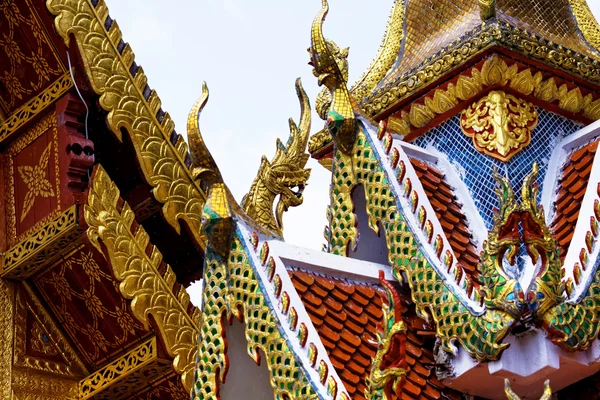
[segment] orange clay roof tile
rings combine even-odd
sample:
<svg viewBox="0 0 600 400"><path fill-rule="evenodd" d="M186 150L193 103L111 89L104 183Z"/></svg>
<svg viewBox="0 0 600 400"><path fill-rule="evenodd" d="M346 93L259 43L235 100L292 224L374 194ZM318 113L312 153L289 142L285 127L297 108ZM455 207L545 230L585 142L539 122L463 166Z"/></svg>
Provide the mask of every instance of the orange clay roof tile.
<svg viewBox="0 0 600 400"><path fill-rule="evenodd" d="M558 190L555 205L555 214L552 222L551 227L560 247L560 256L564 259L574 232L576 222L578 218L581 205L589 179L594 158L600 139L595 139L570 154L561 172L561 176L558 182Z"/></svg>
<svg viewBox="0 0 600 400"><path fill-rule="evenodd" d="M452 188L445 180L445 174L436 167L419 160L412 158L411 162L416 171L418 176L422 183L425 191L440 222L443 230L451 245L457 260L469 278L473 280L476 285L479 282L478 277L479 273L478 266L479 258L477 250L471 238L471 232L461 204L456 197Z"/></svg>
<svg viewBox="0 0 600 400"><path fill-rule="evenodd" d="M376 354L378 346L376 337L377 327L381 322L383 290L378 286L352 283L339 279L323 277L306 271L291 270L290 274L294 286L300 288L298 291L311 319L321 338L332 362L352 399L364 400L365 380L370 374L372 360ZM447 397L454 392L444 387L436 379L434 387L429 383L435 375L430 371L432 360L431 342L425 345L424 339L414 332L421 331L431 331L431 327L413 313L404 320L407 325L407 346L406 361L410 369L405 380L401 398L423 400L427 399L434 400ZM320 296L322 301L318 312L311 303L315 302L311 296ZM411 299L404 294L402 308L406 312ZM395 395L392 400L399 400ZM305 284L314 281L312 285Z"/></svg>

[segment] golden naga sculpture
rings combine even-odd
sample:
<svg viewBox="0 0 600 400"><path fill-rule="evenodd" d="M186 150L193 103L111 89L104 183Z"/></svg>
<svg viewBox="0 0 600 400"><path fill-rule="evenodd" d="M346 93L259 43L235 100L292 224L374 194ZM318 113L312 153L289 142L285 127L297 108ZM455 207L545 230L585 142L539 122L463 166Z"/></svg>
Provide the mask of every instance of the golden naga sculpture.
<svg viewBox="0 0 600 400"><path fill-rule="evenodd" d="M521 400L521 398L515 393L513 391L511 387L509 379L505 379L505 393L507 397L507 400ZM540 400L550 400L552 396L552 391L550 385L550 381L546 380L544 384L544 391L541 397L540 396Z"/></svg>
<svg viewBox="0 0 600 400"><path fill-rule="evenodd" d="M311 116L309 100L301 84L301 79L296 79L296 91L300 101L301 113L299 126L290 118L289 122L290 134L288 141L285 146L278 138L276 155L270 162L263 156L258 173L248 193L242 201L242 207L247 215L263 227L278 235L282 235L283 229L282 215L290 208L302 204L304 187L310 175L310 169L305 169L309 156L306 152L311 123ZM273 211L275 200L279 195L279 200L275 212Z"/></svg>
<svg viewBox="0 0 600 400"><path fill-rule="evenodd" d="M322 0L322 8L313 21L311 33L311 46L309 50L311 59L310 64L314 67L313 73L318 79L318 84L323 85L329 90L332 100L327 113L327 128L337 147L347 155L351 150L356 136L355 127L355 111L354 102L347 87L347 49L341 50L332 42L325 39L323 35L322 26L329 9L328 0ZM324 114L324 109L320 112Z"/></svg>
<svg viewBox="0 0 600 400"><path fill-rule="evenodd" d="M530 143L531 133L538 121L537 111L531 103L499 90L490 92L490 93L474 103L462 112L461 119L461 128L465 134L473 139L474 146L481 152L502 161L506 162Z"/></svg>
<svg viewBox="0 0 600 400"><path fill-rule="evenodd" d="M383 271L379 271L379 279L387 294L387 300L382 306L383 315L382 326L382 331L377 333L379 347L372 364L370 375L366 380L367 387L364 392L365 398L369 400L387 400L392 398L393 394L400 396L404 377L408 372L408 366L406 360L406 327L401 314L401 305L399 295L391 283L384 279Z"/></svg>

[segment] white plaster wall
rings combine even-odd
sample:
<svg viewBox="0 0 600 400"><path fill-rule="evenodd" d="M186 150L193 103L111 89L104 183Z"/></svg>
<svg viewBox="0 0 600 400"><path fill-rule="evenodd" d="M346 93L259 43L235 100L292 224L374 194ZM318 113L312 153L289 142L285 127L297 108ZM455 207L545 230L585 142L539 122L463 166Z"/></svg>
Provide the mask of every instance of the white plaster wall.
<svg viewBox="0 0 600 400"><path fill-rule="evenodd" d="M352 199L354 204L357 221L357 227L359 234L358 246L355 253L350 249L349 258L372 262L380 264L389 265L388 258L388 250L385 238L385 231L380 227L379 237L368 225L368 216L366 212L366 199L363 185L359 185L352 191Z"/></svg>
<svg viewBox="0 0 600 400"><path fill-rule="evenodd" d="M226 335L228 346L227 353L230 363L229 370L226 377L225 384L221 384L220 390L221 400L238 400L242 399L253 400L273 400L274 396L270 381L270 374L264 358L264 354L261 354L261 365L257 366L253 360L247 355L247 343L244 333L244 325L235 319L232 326L226 325Z"/></svg>

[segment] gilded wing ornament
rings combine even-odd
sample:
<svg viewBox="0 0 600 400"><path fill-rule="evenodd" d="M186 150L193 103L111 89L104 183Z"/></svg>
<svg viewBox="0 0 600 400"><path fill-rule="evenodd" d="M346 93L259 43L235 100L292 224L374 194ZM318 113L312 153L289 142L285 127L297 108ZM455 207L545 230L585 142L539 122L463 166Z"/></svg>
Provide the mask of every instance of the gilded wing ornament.
<svg viewBox="0 0 600 400"><path fill-rule="evenodd" d="M263 155L258 173L248 193L242 201L242 207L246 213L250 217L261 226L281 237L283 230L283 223L282 219L283 213L292 207L302 204L304 187L310 175L310 169L305 169L309 156L306 151L311 122L310 103L301 83L301 79L296 79L296 90L300 103L301 108L300 125L289 119L290 135L285 146L278 138L276 154L270 162ZM275 211L273 207L278 196L279 198Z"/></svg>

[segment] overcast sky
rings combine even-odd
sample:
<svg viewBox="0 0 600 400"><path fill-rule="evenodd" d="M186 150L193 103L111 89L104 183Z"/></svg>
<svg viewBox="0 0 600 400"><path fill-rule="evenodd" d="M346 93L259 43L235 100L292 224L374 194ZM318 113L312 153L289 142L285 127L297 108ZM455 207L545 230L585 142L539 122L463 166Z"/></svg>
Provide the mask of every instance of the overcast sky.
<svg viewBox="0 0 600 400"><path fill-rule="evenodd" d="M262 154L273 158L277 136L285 142L289 133L287 119L292 116L298 122L299 107L294 88L295 77L301 77L313 107L319 89L307 63L311 23L320 6L319 0L284 1L280 0L171 0L107 0L111 15L122 29L125 41L130 43L136 55L137 63L143 65L151 87L156 90L163 102L163 108L172 115L179 133L185 134L187 114L201 92L202 81L207 81L210 91L210 99L201 118L201 127L204 139L218 164L226 182L239 202L248 190L256 174ZM393 0L330 0L330 12L324 28L325 35L342 46L349 46L350 83L354 81L368 66L378 49ZM330 173L312 159L308 162L313 174L304 193L304 204L289 211L284 219L286 241L315 249L322 248ZM322 128L322 121L313 113L312 134ZM588 0L596 15L600 15L600 0Z"/></svg>

